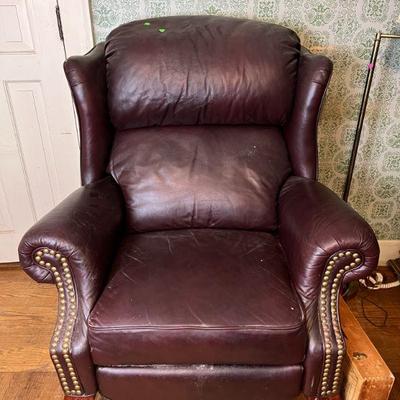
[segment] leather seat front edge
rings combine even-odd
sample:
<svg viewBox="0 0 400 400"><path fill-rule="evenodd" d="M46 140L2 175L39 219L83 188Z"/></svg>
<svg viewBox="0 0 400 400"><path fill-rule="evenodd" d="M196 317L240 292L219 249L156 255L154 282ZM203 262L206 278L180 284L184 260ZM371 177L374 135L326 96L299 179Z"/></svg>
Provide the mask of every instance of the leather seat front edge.
<svg viewBox="0 0 400 400"><path fill-rule="evenodd" d="M291 285L284 259L278 242L273 235L261 232L210 229L154 232L127 235L121 245L114 266L113 275L91 314L89 322L89 340L95 364L102 366L156 364L204 364L289 365L300 364L304 358L307 337L302 307Z"/></svg>
<svg viewBox="0 0 400 400"><path fill-rule="evenodd" d="M102 395L109 399L135 400L139 399L148 400L226 400L293 400L301 391L303 369L302 365L286 366L220 366L202 365L180 366L163 365L159 366L111 367L97 367L97 378Z"/></svg>

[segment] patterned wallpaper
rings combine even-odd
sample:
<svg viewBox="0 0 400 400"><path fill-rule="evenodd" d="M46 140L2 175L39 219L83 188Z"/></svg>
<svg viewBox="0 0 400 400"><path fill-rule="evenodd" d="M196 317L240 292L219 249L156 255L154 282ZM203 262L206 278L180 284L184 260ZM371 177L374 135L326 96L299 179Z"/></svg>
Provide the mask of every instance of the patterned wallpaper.
<svg viewBox="0 0 400 400"><path fill-rule="evenodd" d="M314 52L320 52L330 57L334 62L334 73L319 126L319 153L320 163L319 180L341 195L343 187L369 60L375 34L379 30L386 32L400 32L400 0L201 0L92 0L92 13L95 39L100 42L114 26L132 20L158 16L187 14L213 14L252 18L285 25L298 33L304 45ZM378 67L376 71L362 139L349 200L352 206L370 222L380 239L400 239L400 41L388 40L382 42Z"/></svg>

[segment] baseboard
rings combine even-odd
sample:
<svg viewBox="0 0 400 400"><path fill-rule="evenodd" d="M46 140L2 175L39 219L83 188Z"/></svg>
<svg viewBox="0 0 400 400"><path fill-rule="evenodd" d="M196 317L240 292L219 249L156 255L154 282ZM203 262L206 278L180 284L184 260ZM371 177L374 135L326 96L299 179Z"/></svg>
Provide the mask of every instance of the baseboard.
<svg viewBox="0 0 400 400"><path fill-rule="evenodd" d="M379 265L386 265L387 261L391 259L395 259L400 257L400 240L379 240L378 243L379 241L380 250Z"/></svg>
<svg viewBox="0 0 400 400"><path fill-rule="evenodd" d="M20 264L17 262L13 262L15 263L0 263L0 270L9 270L20 269Z"/></svg>

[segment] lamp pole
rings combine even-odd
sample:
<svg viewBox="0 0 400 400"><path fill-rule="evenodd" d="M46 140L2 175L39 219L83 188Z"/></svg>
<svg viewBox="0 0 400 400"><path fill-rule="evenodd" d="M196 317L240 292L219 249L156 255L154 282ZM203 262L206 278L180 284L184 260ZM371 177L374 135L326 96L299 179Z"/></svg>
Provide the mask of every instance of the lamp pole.
<svg viewBox="0 0 400 400"><path fill-rule="evenodd" d="M373 48L369 64L368 65L368 70L358 119L355 136L346 179L343 195L343 200L347 202L350 190L354 169L358 150L368 101L373 78L380 46L381 42L381 39L400 39L400 35L390 34L386 34L378 32L375 37Z"/></svg>

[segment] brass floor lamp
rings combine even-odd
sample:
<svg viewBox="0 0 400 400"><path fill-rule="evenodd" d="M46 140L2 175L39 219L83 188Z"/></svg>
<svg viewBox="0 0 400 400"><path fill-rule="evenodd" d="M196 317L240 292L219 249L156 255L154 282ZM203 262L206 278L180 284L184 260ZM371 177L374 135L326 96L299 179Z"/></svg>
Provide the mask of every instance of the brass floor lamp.
<svg viewBox="0 0 400 400"><path fill-rule="evenodd" d="M366 110L375 69L380 46L382 39L400 39L400 35L380 33L379 31L376 35L370 61L368 65L368 71L365 85L358 119L355 137L348 169L343 195L343 200L347 202L350 190L354 170L358 149L365 117Z"/></svg>
<svg viewBox="0 0 400 400"><path fill-rule="evenodd" d="M378 32L375 37L373 48L369 64L368 65L368 71L363 94L357 125L355 137L350 160L342 199L347 202L350 190L355 164L360 140L367 106L371 87L380 46L382 39L400 39L400 35L392 34L387 34ZM372 289L387 288L397 286L399 282L393 282L386 284L380 281L378 274L361 281L362 284ZM389 260L389 264L400 279L400 258L395 260ZM354 285L350 285L347 289L344 294L345 297L350 297L359 289ZM367 280L370 283L366 284Z"/></svg>

